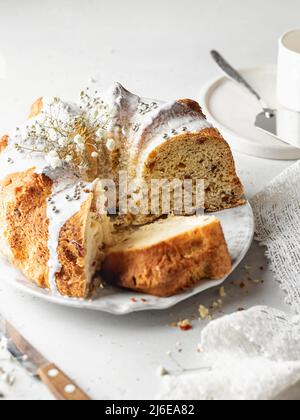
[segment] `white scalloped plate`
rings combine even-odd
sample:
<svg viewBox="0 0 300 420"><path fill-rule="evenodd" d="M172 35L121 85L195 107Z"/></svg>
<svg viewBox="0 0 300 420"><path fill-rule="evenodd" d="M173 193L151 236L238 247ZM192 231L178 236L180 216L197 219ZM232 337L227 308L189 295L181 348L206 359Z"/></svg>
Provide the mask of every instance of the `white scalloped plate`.
<svg viewBox="0 0 300 420"><path fill-rule="evenodd" d="M254 123L256 115L261 111L258 101L245 90L233 82L229 78L222 76L209 82L202 90L199 100L207 116L208 120L218 127L232 148L237 151L246 154L268 159L273 159L292 160L300 158L300 150L280 141L269 135L262 132L255 127ZM241 69L240 72L246 79L261 95L270 107L276 109L280 107L276 97L276 82L277 70L276 66L268 65L253 68Z"/></svg>
<svg viewBox="0 0 300 420"><path fill-rule="evenodd" d="M210 288L218 286L224 282L227 277L217 281L202 281L198 286L183 293L169 298L160 298L136 293L111 287L107 287L99 292L98 296L93 299L88 301L80 299L67 298L60 296L54 296L47 290L41 289L27 281L17 270L1 258L0 263L1 277L14 287L27 294L47 301L52 303L80 309L86 309L107 312L113 314L121 315L139 311L152 310L161 310L169 308L184 300ZM248 203L242 206L216 213L215 214L221 221L233 263L233 271L245 256L252 242L254 233L254 219L252 210L250 204ZM135 298L135 303L132 298Z"/></svg>

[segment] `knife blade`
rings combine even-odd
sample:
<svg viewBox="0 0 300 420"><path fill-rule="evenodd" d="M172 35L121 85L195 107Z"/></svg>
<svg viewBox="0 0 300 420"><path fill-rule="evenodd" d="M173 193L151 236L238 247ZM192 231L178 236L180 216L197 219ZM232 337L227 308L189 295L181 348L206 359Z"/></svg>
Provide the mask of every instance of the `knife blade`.
<svg viewBox="0 0 300 420"><path fill-rule="evenodd" d="M38 376L38 371L41 366L49 364L49 361L45 358L18 333L12 325L8 322L0 315L0 339L4 337L7 339L7 349L14 359L18 361L30 374L34 376Z"/></svg>
<svg viewBox="0 0 300 420"><path fill-rule="evenodd" d="M54 364L48 360L34 347L0 314L0 341L5 337L7 349L15 360L32 375L40 379L48 388L57 399L62 400L90 400L90 398L69 378Z"/></svg>

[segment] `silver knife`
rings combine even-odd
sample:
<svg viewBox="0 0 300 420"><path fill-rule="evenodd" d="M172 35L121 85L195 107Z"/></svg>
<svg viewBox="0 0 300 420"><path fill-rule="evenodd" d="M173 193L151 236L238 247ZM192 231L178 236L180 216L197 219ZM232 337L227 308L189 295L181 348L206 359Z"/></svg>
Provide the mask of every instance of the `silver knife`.
<svg viewBox="0 0 300 420"><path fill-rule="evenodd" d="M268 107L259 94L243 77L240 73L236 70L216 51L211 51L211 54L214 60L227 76L233 81L242 86L258 100L263 111L256 116L255 125L258 129L280 140L297 148L300 148L300 113L283 108L275 109Z"/></svg>
<svg viewBox="0 0 300 420"><path fill-rule="evenodd" d="M7 341L7 349L14 359L20 363L30 374L39 378L48 388L58 400L91 400L88 396L54 364L50 362L37 350L6 320L5 320L0 313L0 340L5 337Z"/></svg>

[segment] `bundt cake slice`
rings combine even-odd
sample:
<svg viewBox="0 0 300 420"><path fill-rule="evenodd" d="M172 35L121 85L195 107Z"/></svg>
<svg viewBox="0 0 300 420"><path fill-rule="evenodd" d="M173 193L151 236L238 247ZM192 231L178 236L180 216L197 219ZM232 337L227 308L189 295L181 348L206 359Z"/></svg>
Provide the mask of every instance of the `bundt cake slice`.
<svg viewBox="0 0 300 420"><path fill-rule="evenodd" d="M34 169L30 169L23 172L13 173L0 182L0 252L31 281L40 287L49 289L52 293L72 297L83 298L88 296L96 286L93 282L94 275L100 267L104 257L104 246L111 243L111 225L107 216L103 213L104 203L103 199L104 195L98 181L89 185L81 184L73 179L68 181L65 173L63 182L59 181L54 184L53 180L45 174L36 173Z"/></svg>
<svg viewBox="0 0 300 420"><path fill-rule="evenodd" d="M182 132L178 133L161 144L150 143L147 149L140 156L138 175L149 183L154 179L168 179L171 183L174 179L183 180L204 180L205 195L204 208L208 211L217 211L237 206L246 203L243 197L244 191L242 185L236 173L234 160L229 146L215 128L205 128L196 132Z"/></svg>
<svg viewBox="0 0 300 420"><path fill-rule="evenodd" d="M116 246L109 249L103 265L102 274L105 282L140 292L162 297L168 297L198 284L201 279L221 279L231 271L231 258L229 254L220 222L214 217L205 216L201 217L192 216L188 217L172 217L133 230L130 234L126 233L121 235Z"/></svg>

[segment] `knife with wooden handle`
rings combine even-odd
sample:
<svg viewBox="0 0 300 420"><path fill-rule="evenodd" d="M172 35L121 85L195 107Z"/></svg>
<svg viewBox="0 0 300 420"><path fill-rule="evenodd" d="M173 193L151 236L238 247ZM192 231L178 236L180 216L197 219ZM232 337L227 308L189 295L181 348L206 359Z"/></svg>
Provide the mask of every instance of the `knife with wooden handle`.
<svg viewBox="0 0 300 420"><path fill-rule="evenodd" d="M79 387L58 368L55 364L51 363L41 354L6 320L0 315L0 340L4 337L7 341L7 349L16 361L17 360L30 374L39 378L48 388L58 400L63 400L72 401L76 400L83 401L92 400Z"/></svg>

